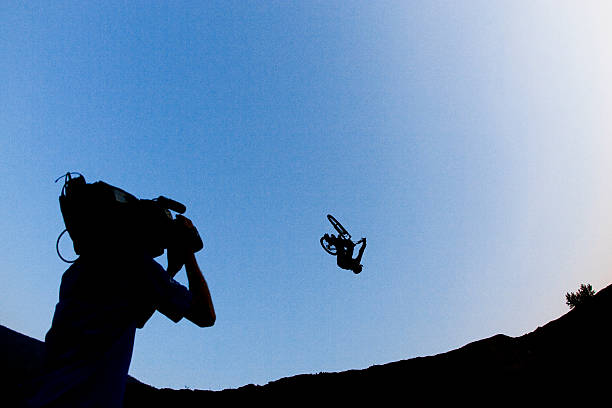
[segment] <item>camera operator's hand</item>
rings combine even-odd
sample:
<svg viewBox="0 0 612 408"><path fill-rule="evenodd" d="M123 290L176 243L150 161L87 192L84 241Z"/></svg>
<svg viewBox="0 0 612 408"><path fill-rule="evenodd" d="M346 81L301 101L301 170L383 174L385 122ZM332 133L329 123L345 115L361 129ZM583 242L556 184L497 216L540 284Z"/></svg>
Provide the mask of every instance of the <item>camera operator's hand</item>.
<svg viewBox="0 0 612 408"><path fill-rule="evenodd" d="M177 214L176 217L176 221L183 226L184 226L191 229L191 228L195 228L195 227L190 219L180 214Z"/></svg>
<svg viewBox="0 0 612 408"><path fill-rule="evenodd" d="M192 253L189 249L187 243L183 240L184 234L177 233L173 242L168 248L167 252L168 264L167 272L173 277L191 257ZM190 219L181 215L176 215L177 230L183 229L186 230L195 230L195 227Z"/></svg>
<svg viewBox="0 0 612 408"><path fill-rule="evenodd" d="M189 254L184 242L181 238L181 234L175 233L173 242L168 247L168 273L172 276L176 275L181 269L185 263ZM177 215L176 218L177 230L181 228L192 228L193 224L190 219L181 215Z"/></svg>

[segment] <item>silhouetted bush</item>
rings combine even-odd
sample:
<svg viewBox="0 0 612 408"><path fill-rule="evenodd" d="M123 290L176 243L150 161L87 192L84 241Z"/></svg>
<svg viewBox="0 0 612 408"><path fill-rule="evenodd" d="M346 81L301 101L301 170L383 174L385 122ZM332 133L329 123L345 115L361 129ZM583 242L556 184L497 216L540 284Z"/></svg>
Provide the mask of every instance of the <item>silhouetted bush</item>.
<svg viewBox="0 0 612 408"><path fill-rule="evenodd" d="M590 284L582 284L577 292L566 293L566 304L572 309L577 306L584 303L590 299L594 296L595 292Z"/></svg>

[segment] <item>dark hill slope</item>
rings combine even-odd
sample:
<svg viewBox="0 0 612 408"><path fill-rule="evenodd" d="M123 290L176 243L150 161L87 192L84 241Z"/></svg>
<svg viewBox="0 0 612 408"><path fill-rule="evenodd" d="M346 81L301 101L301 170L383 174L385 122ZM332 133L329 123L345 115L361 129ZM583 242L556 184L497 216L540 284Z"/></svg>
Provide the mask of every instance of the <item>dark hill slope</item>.
<svg viewBox="0 0 612 408"><path fill-rule="evenodd" d="M369 401L431 402L448 400L474 402L492 397L500 404L509 399L521 403L534 396L549 400L584 394L585 401L593 401L591 396L599 385L610 381L609 369L612 358L612 332L609 327L612 308L612 285L597 293L591 301L576 308L561 317L530 333L514 338L499 334L492 337L471 343L459 349L437 355L394 362L361 370L296 376L282 379L261 386L249 385L236 389L217 391L155 389L142 384L131 387L125 401L133 406L137 400L156 407L174 403L196 406L220 403L272 403L301 402L327 405L341 401L364 406Z"/></svg>
<svg viewBox="0 0 612 408"><path fill-rule="evenodd" d="M263 403L272 404L303 403L325 405L340 402L362 405L373 400L383 403L390 401L412 402L459 401L476 402L494 396L499 404L509 400L524 402L535 393L546 399L583 392L586 398L597 389L598 384L609 383L609 369L612 358L612 332L609 328L612 308L612 285L598 292L591 301L572 310L563 316L528 334L513 338L501 334L469 344L459 349L432 356L409 359L363 369L334 373L306 374L277 380L262 386L249 385L235 389L219 391L158 389L131 379L126 394L126 407L143 406L150 408L159 407L200 406L235 403ZM3 371L12 373L4 381L5 390L10 390L38 370L42 348L41 342L0 326L0 345Z"/></svg>
<svg viewBox="0 0 612 408"><path fill-rule="evenodd" d="M0 362L4 376L2 383L4 390L10 390L26 381L38 372L41 367L44 348L44 344L40 341L17 332L0 325L0 348L1 352Z"/></svg>

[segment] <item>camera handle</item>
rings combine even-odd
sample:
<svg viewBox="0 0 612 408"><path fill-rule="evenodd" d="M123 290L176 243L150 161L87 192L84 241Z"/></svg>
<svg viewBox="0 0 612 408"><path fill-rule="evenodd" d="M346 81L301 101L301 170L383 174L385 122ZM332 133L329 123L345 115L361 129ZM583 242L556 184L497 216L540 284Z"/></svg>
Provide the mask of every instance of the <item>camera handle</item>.
<svg viewBox="0 0 612 408"><path fill-rule="evenodd" d="M67 229L64 229L62 233L60 233L56 242L56 250L58 255L62 261L72 264L72 263L76 262L76 259L71 261L72 260L68 260L61 255L59 247L59 243L61 239L61 238L67 231Z"/></svg>

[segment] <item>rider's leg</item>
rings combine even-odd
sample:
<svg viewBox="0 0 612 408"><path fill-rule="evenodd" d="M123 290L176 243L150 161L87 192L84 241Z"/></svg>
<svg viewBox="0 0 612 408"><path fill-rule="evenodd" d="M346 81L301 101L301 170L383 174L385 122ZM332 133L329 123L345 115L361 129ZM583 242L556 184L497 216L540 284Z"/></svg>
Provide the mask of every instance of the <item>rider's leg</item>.
<svg viewBox="0 0 612 408"><path fill-rule="evenodd" d="M356 259L355 260L357 264L359 264L363 255L366 246L366 242L365 238L361 238L363 239L359 241L362 244L358 252L358 255Z"/></svg>

